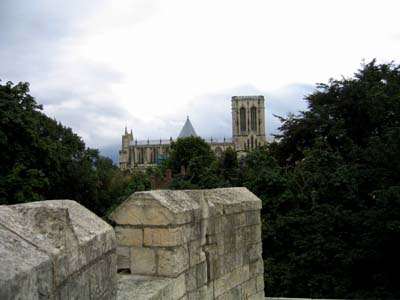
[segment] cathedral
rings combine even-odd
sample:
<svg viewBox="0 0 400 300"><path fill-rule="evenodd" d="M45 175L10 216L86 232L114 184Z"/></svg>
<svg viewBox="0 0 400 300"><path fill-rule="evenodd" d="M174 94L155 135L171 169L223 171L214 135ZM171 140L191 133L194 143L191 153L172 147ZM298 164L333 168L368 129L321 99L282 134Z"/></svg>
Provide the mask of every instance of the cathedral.
<svg viewBox="0 0 400 300"><path fill-rule="evenodd" d="M265 119L264 96L233 96L231 100L232 108L232 138L214 139L205 139L217 156L221 155L229 146L239 153L243 154L266 144L265 125ZM169 156L172 139L149 140L139 141L133 138L132 129L129 134L126 127L125 132L122 138L122 147L119 153L119 166L121 170L137 168L143 169L149 167L159 164ZM179 138L188 137L197 135L188 117L178 137Z"/></svg>

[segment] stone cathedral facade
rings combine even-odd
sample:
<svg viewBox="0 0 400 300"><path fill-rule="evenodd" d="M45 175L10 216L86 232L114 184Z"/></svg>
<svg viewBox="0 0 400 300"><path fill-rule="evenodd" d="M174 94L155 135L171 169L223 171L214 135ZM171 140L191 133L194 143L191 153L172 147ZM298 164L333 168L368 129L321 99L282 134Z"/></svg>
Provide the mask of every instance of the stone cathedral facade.
<svg viewBox="0 0 400 300"><path fill-rule="evenodd" d="M205 139L217 156L230 147L242 155L257 148L266 144L265 123L265 115L264 96L233 96L231 100L232 110L232 138L212 139ZM167 139L139 141L133 138L132 129L129 134L126 127L125 132L122 136L122 147L119 153L119 166L121 170L137 168L145 168L157 165L168 157L173 138ZM182 137L197 136L197 135L188 117L178 137Z"/></svg>

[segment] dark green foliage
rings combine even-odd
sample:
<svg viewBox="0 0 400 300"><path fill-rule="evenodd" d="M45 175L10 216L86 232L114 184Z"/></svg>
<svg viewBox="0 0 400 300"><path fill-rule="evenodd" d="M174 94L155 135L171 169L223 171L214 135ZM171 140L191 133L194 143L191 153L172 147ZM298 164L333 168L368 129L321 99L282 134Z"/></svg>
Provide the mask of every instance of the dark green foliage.
<svg viewBox="0 0 400 300"><path fill-rule="evenodd" d="M0 85L0 204L10 204L47 199L74 199L99 215L103 216L107 210L122 198L137 190L149 189L150 183L149 178L143 175L139 178L133 175L130 181L122 181L122 185L112 180L120 171L113 165L111 160L100 156L98 150L86 148L80 137L73 133L71 129L63 126L41 112L42 108L29 93L29 83L21 83L14 85L9 81L4 85Z"/></svg>
<svg viewBox="0 0 400 300"><path fill-rule="evenodd" d="M400 221L400 68L393 64L377 65L374 61L362 67L351 79L333 80L327 85L320 84L315 92L306 98L309 104L309 111L284 118L279 141L271 144L268 149L252 153L245 159L244 184L262 198L264 204L263 213L263 238L267 270L265 280L270 295L292 297L398 299L400 295L397 272L400 266L399 255Z"/></svg>
<svg viewBox="0 0 400 300"><path fill-rule="evenodd" d="M170 156L166 162L167 168L171 169L173 175L173 179L170 184L169 187L173 189L186 189L209 188L214 188L224 185L224 182L217 173L217 161L215 155L208 144L202 138L191 136L193 137L178 138L177 141L172 143Z"/></svg>
<svg viewBox="0 0 400 300"><path fill-rule="evenodd" d="M222 154L222 156L218 159L218 163L217 168L218 173L225 182L225 186L237 186L241 185L241 171L240 169L236 151L229 146Z"/></svg>
<svg viewBox="0 0 400 300"><path fill-rule="evenodd" d="M133 192L150 188L150 175L163 177L167 168L171 168L173 177L169 188L190 189L244 185L263 200L262 212L266 291L270 296L319 298L400 299L398 272L400 268L400 113L400 67L393 64L377 64L373 61L365 65L350 79L332 80L327 84L318 84L316 91L306 97L310 110L281 119L282 123L277 141L250 153L240 163L234 151L230 148L217 159L208 144L198 137L179 139L172 144L170 158L159 168L146 172L120 172L109 160L99 156L97 150L86 149L84 143L69 129L40 113L40 107L28 93L28 84L0 85L0 202L4 204L38 200L45 198L74 198L102 216Z"/></svg>

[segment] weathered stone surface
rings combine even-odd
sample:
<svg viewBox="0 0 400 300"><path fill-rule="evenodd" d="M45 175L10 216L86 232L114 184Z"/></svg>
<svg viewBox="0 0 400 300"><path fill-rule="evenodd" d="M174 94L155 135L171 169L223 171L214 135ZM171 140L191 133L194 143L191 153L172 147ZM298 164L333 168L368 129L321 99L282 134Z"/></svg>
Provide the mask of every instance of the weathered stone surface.
<svg viewBox="0 0 400 300"><path fill-rule="evenodd" d="M156 274L156 267L157 269L156 260L156 254L154 249L148 248L136 247L131 249L131 265L130 269L133 274L152 275Z"/></svg>
<svg viewBox="0 0 400 300"><path fill-rule="evenodd" d="M222 188L209 190L205 190L205 196L210 206L212 205L216 207L217 211L221 214L226 214L241 213L244 211L256 210L260 210L262 206L260 199L257 197L246 188L239 187L237 188Z"/></svg>
<svg viewBox="0 0 400 300"><path fill-rule="evenodd" d="M105 292L111 294L116 287L114 279L116 275L115 236L112 227L73 200L52 200L11 206L0 206L0 299L89 299L91 294L96 294L95 285L96 280L101 280L102 292L98 295L104 297ZM102 273L101 278L92 278L94 290L90 289L90 269L97 265L102 266L104 259L107 263L107 272ZM102 271L106 269L100 267Z"/></svg>
<svg viewBox="0 0 400 300"><path fill-rule="evenodd" d="M117 300L158 300L181 299L185 294L185 284L184 277L180 276L176 278L165 278L137 275L118 275L118 289Z"/></svg>
<svg viewBox="0 0 400 300"><path fill-rule="evenodd" d="M163 291L167 289L168 285L170 285L175 279L155 277L139 275L118 275L118 285L117 300L156 300L161 299Z"/></svg>
<svg viewBox="0 0 400 300"><path fill-rule="evenodd" d="M243 283L242 286L241 290L242 292L242 299L248 299L252 296L257 293L256 284L256 280L255 278L251 278L251 279Z"/></svg>
<svg viewBox="0 0 400 300"><path fill-rule="evenodd" d="M119 242L118 241L119 245L124 246L142 246L143 244L143 230L141 229L125 227L117 226L115 229L116 238Z"/></svg>
<svg viewBox="0 0 400 300"><path fill-rule="evenodd" d="M118 246L116 251L117 257L117 266L118 270L126 269L130 269L131 267L131 258L130 260L131 254L131 247L121 246L119 248Z"/></svg>
<svg viewBox="0 0 400 300"><path fill-rule="evenodd" d="M247 265L240 267L231 272L226 274L220 278L218 278L215 282L214 289L215 297L217 297L223 294L227 291L237 286L238 286L249 279L249 267L250 266ZM239 297L236 299L240 299L240 295Z"/></svg>
<svg viewBox="0 0 400 300"><path fill-rule="evenodd" d="M139 192L133 194L110 215L110 219L119 224L142 225L160 225L183 224L192 222L195 210L201 211L200 203L198 203L184 191L156 190L155 191Z"/></svg>
<svg viewBox="0 0 400 300"><path fill-rule="evenodd" d="M162 246L164 247L181 245L184 241L183 228L181 227L167 228L148 228L144 228L144 246Z"/></svg>
<svg viewBox="0 0 400 300"><path fill-rule="evenodd" d="M245 188L230 188L226 189L181 191L156 191L136 193L114 211L111 217L116 224L119 260L125 266L126 248L130 248L130 271L135 274L150 274L158 278L169 277L178 280L159 287L159 292L144 296L140 299L183 299L187 300L198 299L258 299L263 292L263 262L261 256L261 225L260 216L261 201ZM143 233L143 240L133 244L128 237L132 237L118 228L122 226Z"/></svg>
<svg viewBox="0 0 400 300"><path fill-rule="evenodd" d="M171 277L175 277L180 274L188 268L189 264L189 255L188 251L187 246L181 246L171 249L161 249L157 250L158 259L157 274L161 276Z"/></svg>
<svg viewBox="0 0 400 300"><path fill-rule="evenodd" d="M39 294L49 298L52 294L52 267L51 258L45 253L35 247L19 236L0 225L0 299L30 299L39 299Z"/></svg>

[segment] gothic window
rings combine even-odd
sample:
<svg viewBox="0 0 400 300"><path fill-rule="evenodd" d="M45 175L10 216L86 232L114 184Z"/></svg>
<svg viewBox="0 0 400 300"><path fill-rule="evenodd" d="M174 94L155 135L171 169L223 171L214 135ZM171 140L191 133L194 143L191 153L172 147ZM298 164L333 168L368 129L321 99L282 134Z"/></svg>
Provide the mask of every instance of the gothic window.
<svg viewBox="0 0 400 300"><path fill-rule="evenodd" d="M241 132L245 132L246 130L246 110L243 106L241 109L240 107L240 130Z"/></svg>
<svg viewBox="0 0 400 300"><path fill-rule="evenodd" d="M251 150L254 150L254 140L252 135L251 138Z"/></svg>
<svg viewBox="0 0 400 300"><path fill-rule="evenodd" d="M253 106L251 109L251 130L253 131L257 131L257 112L256 107Z"/></svg>

